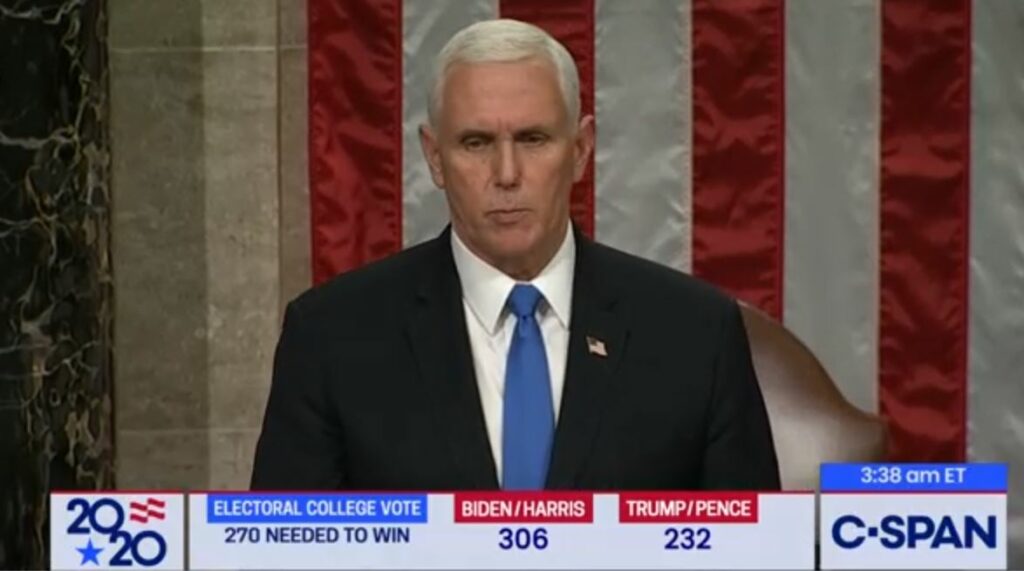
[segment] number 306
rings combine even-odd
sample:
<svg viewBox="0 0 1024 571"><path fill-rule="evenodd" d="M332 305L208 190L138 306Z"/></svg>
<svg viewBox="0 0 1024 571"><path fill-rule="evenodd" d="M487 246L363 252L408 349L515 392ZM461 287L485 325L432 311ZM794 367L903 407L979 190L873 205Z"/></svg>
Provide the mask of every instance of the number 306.
<svg viewBox="0 0 1024 571"><path fill-rule="evenodd" d="M525 528L501 528L499 531L500 540L498 545L501 549L506 550L516 549L523 550L534 548L540 550L544 550L548 545L548 538L546 528L539 528L532 530Z"/></svg>

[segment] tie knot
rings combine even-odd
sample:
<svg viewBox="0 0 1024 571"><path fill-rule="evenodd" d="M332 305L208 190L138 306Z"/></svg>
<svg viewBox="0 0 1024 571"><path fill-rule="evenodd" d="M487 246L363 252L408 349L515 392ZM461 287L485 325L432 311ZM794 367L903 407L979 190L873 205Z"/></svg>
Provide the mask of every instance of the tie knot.
<svg viewBox="0 0 1024 571"><path fill-rule="evenodd" d="M512 312L520 319L529 316L533 316L538 303L543 296L537 288L529 284L517 284L513 288L509 296L507 304Z"/></svg>

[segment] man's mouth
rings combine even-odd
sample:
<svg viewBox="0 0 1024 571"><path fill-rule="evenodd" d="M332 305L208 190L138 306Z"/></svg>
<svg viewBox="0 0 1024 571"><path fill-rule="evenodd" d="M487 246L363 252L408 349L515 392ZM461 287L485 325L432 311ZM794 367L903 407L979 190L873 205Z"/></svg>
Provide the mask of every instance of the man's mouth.
<svg viewBox="0 0 1024 571"><path fill-rule="evenodd" d="M509 208L507 209L498 209L492 210L487 213L488 218L499 224L505 225L518 223L526 217L530 210L523 208Z"/></svg>

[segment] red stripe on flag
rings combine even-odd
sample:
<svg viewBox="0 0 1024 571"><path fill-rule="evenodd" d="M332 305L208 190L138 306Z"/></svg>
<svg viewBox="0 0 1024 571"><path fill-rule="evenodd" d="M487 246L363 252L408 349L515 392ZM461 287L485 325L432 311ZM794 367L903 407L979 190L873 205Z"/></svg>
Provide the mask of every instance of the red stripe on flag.
<svg viewBox="0 0 1024 571"><path fill-rule="evenodd" d="M692 272L780 319L782 314L784 231L784 106L784 0L692 0L693 181Z"/></svg>
<svg viewBox="0 0 1024 571"><path fill-rule="evenodd" d="M398 251L402 246L402 0L347 0L343 2L310 2L308 8L309 50L309 155L313 278L317 284L337 274Z"/></svg>
<svg viewBox="0 0 1024 571"><path fill-rule="evenodd" d="M887 0L882 6L882 78L879 375L880 410L890 423L890 453L893 460L958 461L965 457L968 288L970 68L970 1Z"/></svg>
<svg viewBox="0 0 1024 571"><path fill-rule="evenodd" d="M500 0L499 9L501 16L531 23L545 30L566 46L574 58L580 74L581 114L594 114L594 38L595 0L561 0L555 3L548 0ZM591 155L584 177L573 188L571 196L571 214L575 222L586 235L593 238L594 234L594 161Z"/></svg>

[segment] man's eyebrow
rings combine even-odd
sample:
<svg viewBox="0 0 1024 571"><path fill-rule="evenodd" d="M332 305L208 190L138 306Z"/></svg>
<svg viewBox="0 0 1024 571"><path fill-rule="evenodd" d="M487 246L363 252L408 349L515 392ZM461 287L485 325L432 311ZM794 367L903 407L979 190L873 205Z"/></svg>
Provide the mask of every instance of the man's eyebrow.
<svg viewBox="0 0 1024 571"><path fill-rule="evenodd" d="M550 127L543 125L539 124L535 124L518 129L515 132L516 135L538 133L548 133L552 131Z"/></svg>
<svg viewBox="0 0 1024 571"><path fill-rule="evenodd" d="M493 133L480 129L475 129L471 128L469 129L465 129L457 132L457 139L461 140L466 138L475 137L489 138L493 137Z"/></svg>
<svg viewBox="0 0 1024 571"><path fill-rule="evenodd" d="M487 139L494 139L496 135L493 131L477 128L467 128L456 132L456 140L461 140L477 137ZM554 129L541 124L534 124L528 126L516 129L513 133L513 137L535 134L550 134Z"/></svg>

